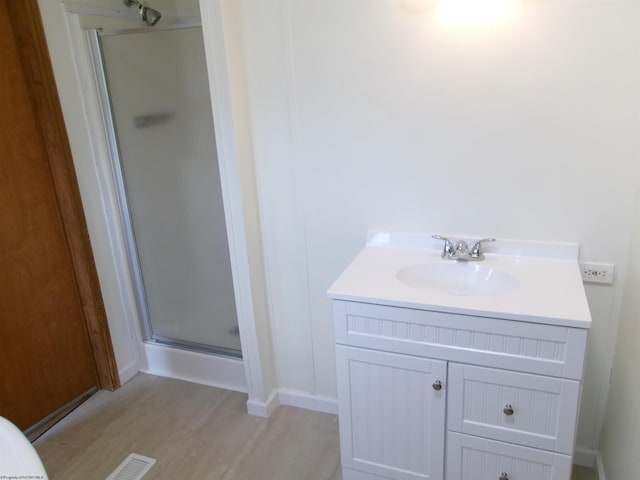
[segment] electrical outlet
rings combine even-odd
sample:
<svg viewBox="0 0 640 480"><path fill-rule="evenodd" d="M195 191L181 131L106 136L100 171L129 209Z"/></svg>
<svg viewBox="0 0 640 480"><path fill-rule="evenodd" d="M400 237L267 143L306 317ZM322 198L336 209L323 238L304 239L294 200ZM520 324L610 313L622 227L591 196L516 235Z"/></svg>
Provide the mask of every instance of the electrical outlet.
<svg viewBox="0 0 640 480"><path fill-rule="evenodd" d="M597 283L612 284L614 279L614 265L605 263L581 262L580 265L581 275L584 282Z"/></svg>

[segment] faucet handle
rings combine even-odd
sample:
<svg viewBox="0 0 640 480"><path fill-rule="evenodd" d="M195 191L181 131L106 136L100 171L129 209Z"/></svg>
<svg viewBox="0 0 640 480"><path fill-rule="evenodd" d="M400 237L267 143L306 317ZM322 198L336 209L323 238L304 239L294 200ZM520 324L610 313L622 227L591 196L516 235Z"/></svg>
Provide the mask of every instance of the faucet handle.
<svg viewBox="0 0 640 480"><path fill-rule="evenodd" d="M478 240L472 247L470 252L470 256L475 259L479 259L480 260L484 258L484 255L481 251L481 247L482 243L487 242L493 242L497 240L494 238L486 238L484 239Z"/></svg>
<svg viewBox="0 0 640 480"><path fill-rule="evenodd" d="M445 241L442 256L442 258L452 257L455 253L455 249L453 243L448 238L438 235L432 235L432 238Z"/></svg>

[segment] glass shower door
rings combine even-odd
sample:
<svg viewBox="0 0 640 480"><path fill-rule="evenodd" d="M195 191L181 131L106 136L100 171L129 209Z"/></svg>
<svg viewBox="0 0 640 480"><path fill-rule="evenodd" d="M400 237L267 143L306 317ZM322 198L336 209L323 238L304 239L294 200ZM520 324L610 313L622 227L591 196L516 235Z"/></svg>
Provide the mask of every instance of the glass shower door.
<svg viewBox="0 0 640 480"><path fill-rule="evenodd" d="M227 238L201 27L110 33L98 32L104 77L120 165L115 165L116 175L121 181L121 204L124 222L129 229L130 257L137 288L139 308L148 340L176 346L240 356L240 344Z"/></svg>

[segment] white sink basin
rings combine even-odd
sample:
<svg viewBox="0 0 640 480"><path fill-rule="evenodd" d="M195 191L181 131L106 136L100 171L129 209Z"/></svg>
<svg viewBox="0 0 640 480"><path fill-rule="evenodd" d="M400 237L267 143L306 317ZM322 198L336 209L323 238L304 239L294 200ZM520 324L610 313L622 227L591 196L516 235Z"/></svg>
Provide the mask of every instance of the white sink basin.
<svg viewBox="0 0 640 480"><path fill-rule="evenodd" d="M396 279L408 286L420 289L460 296L486 296L507 294L518 289L520 285L519 279L507 272L474 262L458 262L450 261L446 263L426 263L403 268L396 272Z"/></svg>
<svg viewBox="0 0 640 480"><path fill-rule="evenodd" d="M328 290L331 299L457 314L514 320L581 328L591 328L591 316L588 306L578 264L579 247L574 243L562 243L503 240L491 246L483 261L456 262L440 258L443 243L427 235L379 232L371 235L369 242Z"/></svg>

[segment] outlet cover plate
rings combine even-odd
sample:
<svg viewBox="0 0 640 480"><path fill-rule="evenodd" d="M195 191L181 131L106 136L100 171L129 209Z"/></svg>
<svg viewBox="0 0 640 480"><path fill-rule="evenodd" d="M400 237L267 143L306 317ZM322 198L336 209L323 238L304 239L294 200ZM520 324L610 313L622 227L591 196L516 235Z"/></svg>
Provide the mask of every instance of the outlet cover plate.
<svg viewBox="0 0 640 480"><path fill-rule="evenodd" d="M613 284L614 279L614 272L615 268L613 264L593 262L580 262L580 270L583 281L591 283Z"/></svg>

